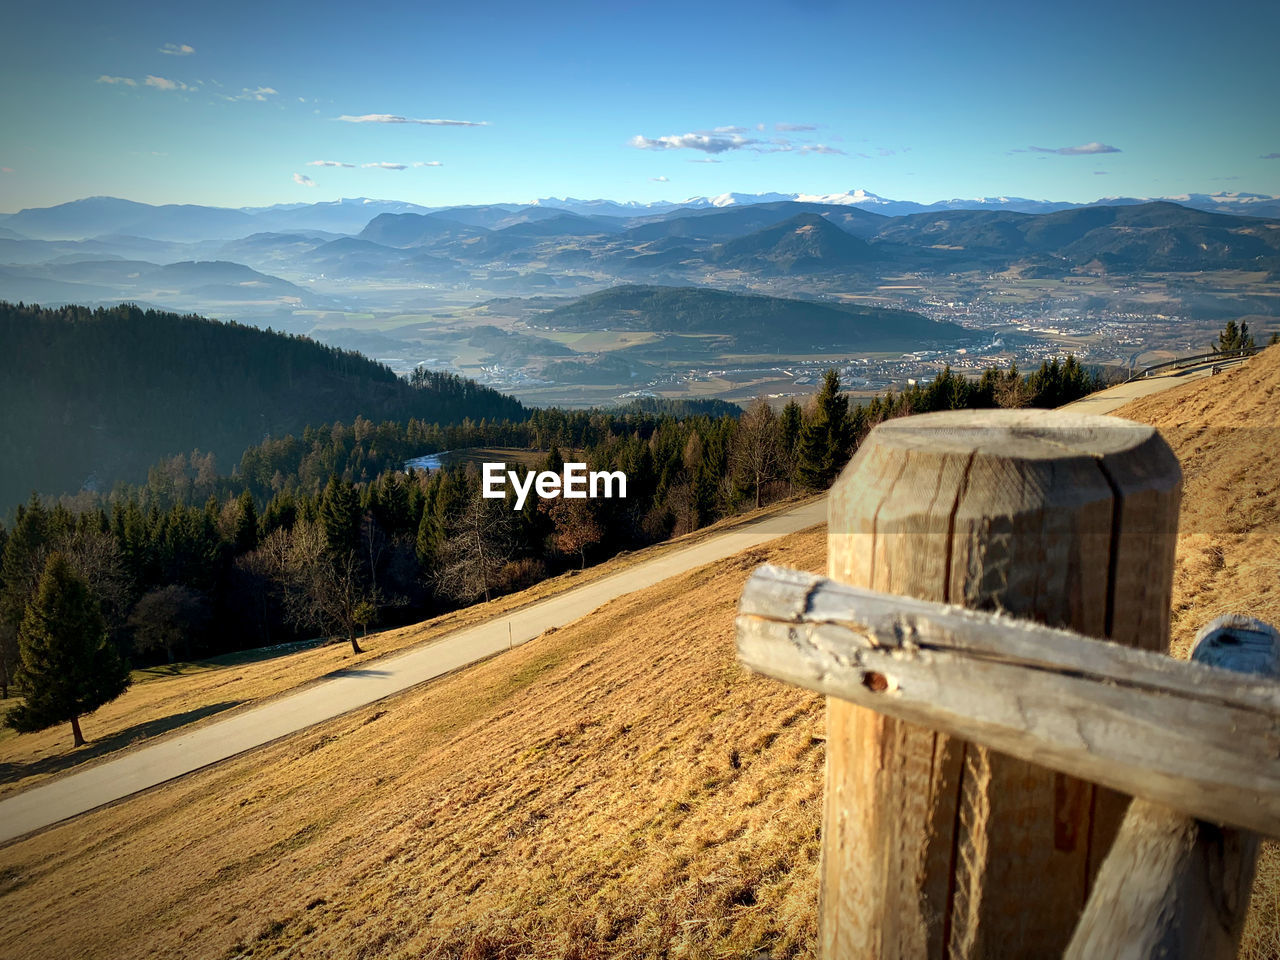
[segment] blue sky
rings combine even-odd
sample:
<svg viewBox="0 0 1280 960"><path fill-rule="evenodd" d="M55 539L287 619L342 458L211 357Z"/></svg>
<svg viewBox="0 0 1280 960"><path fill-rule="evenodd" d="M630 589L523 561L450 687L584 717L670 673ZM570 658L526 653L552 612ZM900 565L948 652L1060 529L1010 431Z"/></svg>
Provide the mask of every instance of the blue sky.
<svg viewBox="0 0 1280 960"><path fill-rule="evenodd" d="M235 206L367 196L436 205L522 200L565 195L649 201L731 192L835 193L860 188L901 200L1006 195L1065 200L1227 191L1280 194L1279 3L1199 3L842 3L808 0L785 3L342 3L28 3L7 13L0 64L0 211L52 204L91 195Z"/></svg>

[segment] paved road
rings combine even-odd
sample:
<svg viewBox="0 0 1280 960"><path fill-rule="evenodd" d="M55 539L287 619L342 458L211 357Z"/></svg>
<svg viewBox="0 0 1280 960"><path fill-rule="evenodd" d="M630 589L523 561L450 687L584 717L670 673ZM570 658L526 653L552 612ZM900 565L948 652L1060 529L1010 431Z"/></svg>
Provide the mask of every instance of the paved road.
<svg viewBox="0 0 1280 960"><path fill-rule="evenodd" d="M823 497L781 514L722 533L531 605L502 618L469 627L434 643L352 668L288 695L15 795L0 802L0 844L7 841L199 769L397 693L537 636L550 627L566 625L613 599L722 558L825 521L827 503ZM1164 390L1209 374L1207 367L1116 386L1069 405L1073 411L1106 414L1132 399Z"/></svg>
<svg viewBox="0 0 1280 960"><path fill-rule="evenodd" d="M1131 400L1161 392L1170 388L1211 375L1212 363L1182 371L1131 381L1091 395L1064 407L1075 412L1094 414L1108 414Z"/></svg>
<svg viewBox="0 0 1280 960"><path fill-rule="evenodd" d="M436 642L350 668L294 693L69 775L0 801L0 844L225 759L394 694L540 635L549 627L566 625L613 599L647 587L668 578L825 521L827 504L823 497L774 516L730 530L531 605L504 617L466 628Z"/></svg>

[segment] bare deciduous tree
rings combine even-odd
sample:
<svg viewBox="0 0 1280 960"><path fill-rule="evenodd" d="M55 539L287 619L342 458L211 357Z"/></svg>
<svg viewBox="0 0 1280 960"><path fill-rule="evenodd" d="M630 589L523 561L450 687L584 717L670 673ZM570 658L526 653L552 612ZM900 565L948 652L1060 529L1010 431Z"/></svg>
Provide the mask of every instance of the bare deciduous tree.
<svg viewBox="0 0 1280 960"><path fill-rule="evenodd" d="M437 589L443 594L461 602L470 602L482 596L486 601L491 599L491 591L498 582L500 573L512 556L512 529L511 512L503 500L481 498L475 490L449 533L449 537L439 552L438 564L433 577Z"/></svg>
<svg viewBox="0 0 1280 960"><path fill-rule="evenodd" d="M755 508L762 506L762 490L766 484L780 477L782 470L782 454L778 419L771 408L763 398L758 398L739 419L732 451L732 469L754 488Z"/></svg>

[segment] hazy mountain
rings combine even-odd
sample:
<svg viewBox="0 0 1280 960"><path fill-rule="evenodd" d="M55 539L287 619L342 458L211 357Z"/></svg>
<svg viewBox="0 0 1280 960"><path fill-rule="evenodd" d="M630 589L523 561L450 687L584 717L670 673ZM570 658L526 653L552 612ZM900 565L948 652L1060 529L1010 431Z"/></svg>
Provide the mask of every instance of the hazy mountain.
<svg viewBox="0 0 1280 960"><path fill-rule="evenodd" d="M533 238L597 236L619 232L621 228L619 224L602 217L586 217L573 214L560 214L549 217L541 217L501 228L498 232L505 237L529 237Z"/></svg>
<svg viewBox="0 0 1280 960"><path fill-rule="evenodd" d="M359 234L360 238L384 245L398 247L409 247L476 237L489 232L485 228L433 215L387 213L374 218Z"/></svg>
<svg viewBox="0 0 1280 960"><path fill-rule="evenodd" d="M754 233L717 245L711 253L711 259L718 264L764 274L787 275L848 270L875 258L877 253L867 242L846 232L815 213L804 213Z"/></svg>
<svg viewBox="0 0 1280 960"><path fill-rule="evenodd" d="M264 208L242 208L244 212L253 216L257 231L292 232L314 230L345 234L359 233L374 218L383 214L427 213L435 209L407 202L355 198L309 204L293 204Z"/></svg>
<svg viewBox="0 0 1280 960"><path fill-rule="evenodd" d="M936 322L914 312L731 293L707 288L628 285L601 291L556 308L536 319L537 325L561 330L637 330L686 334L719 334L727 337L742 348L788 352L816 346L879 349L917 348L927 342L971 340L973 334L956 325Z"/></svg>
<svg viewBox="0 0 1280 960"><path fill-rule="evenodd" d="M835 223L847 232L866 238L873 235L887 222L885 217L865 210L822 204L781 201L726 208L680 209L648 220L627 230L624 236L635 241L650 241L655 239L673 237L719 241L736 238L782 222L802 213L819 214Z"/></svg>
<svg viewBox="0 0 1280 960"><path fill-rule="evenodd" d="M327 299L279 278L265 274L242 264L223 261L185 262L159 264L143 261L112 259L108 260L79 260L0 268L0 298L44 303L144 301L181 309L200 309L207 304L255 304L330 305Z"/></svg>
<svg viewBox="0 0 1280 960"><path fill-rule="evenodd" d="M163 240L189 241L240 236L255 231L253 216L240 210L194 205L171 205L155 206L107 197L95 197L46 208L33 208L20 211L4 221L6 227L36 239L81 239L108 234L125 234Z"/></svg>
<svg viewBox="0 0 1280 960"><path fill-rule="evenodd" d="M877 236L878 240L971 253L997 254L1005 258L1048 255L1082 265L1102 256L1111 264L1127 263L1138 269L1176 270L1250 266L1280 254L1280 226L1270 220L1204 212L1166 201L1122 206L1090 206L1037 215L1003 212L951 211L910 215L890 220Z"/></svg>

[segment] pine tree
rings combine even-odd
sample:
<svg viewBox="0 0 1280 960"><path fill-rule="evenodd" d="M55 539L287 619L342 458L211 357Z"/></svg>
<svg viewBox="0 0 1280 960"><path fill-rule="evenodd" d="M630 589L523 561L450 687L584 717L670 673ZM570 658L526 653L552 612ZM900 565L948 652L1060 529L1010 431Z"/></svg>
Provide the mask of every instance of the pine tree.
<svg viewBox="0 0 1280 960"><path fill-rule="evenodd" d="M0 695L7 699L14 673L19 665L19 632L27 604L35 593L47 558L48 544L51 537L49 513L34 493L28 504L17 508L15 525L0 556Z"/></svg>
<svg viewBox="0 0 1280 960"><path fill-rule="evenodd" d="M258 542L258 520L253 495L245 489L236 501L237 511L236 522L234 532L234 550L237 555L247 553L257 548Z"/></svg>
<svg viewBox="0 0 1280 960"><path fill-rule="evenodd" d="M320 520L327 551L332 558L343 558L359 548L361 514L358 495L354 487L347 481L331 476L324 492L320 508Z"/></svg>
<svg viewBox="0 0 1280 960"><path fill-rule="evenodd" d="M21 732L35 732L63 722L71 722L75 747L85 744L78 718L119 697L130 684L129 669L107 637L105 625L96 599L62 554L57 552L50 555L34 599L28 604L19 634L21 665L20 677L25 690L25 702L9 711L5 723Z"/></svg>

